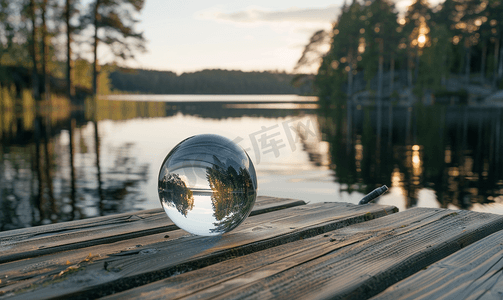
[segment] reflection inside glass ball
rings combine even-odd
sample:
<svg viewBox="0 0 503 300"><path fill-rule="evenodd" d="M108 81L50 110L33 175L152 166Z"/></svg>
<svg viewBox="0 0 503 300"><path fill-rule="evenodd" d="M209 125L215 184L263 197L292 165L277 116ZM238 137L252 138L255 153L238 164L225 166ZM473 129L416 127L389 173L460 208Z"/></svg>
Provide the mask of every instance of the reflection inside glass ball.
<svg viewBox="0 0 503 300"><path fill-rule="evenodd" d="M210 236L222 234L230 231L244 221L251 211L255 202L257 189L257 182L255 170L252 161L244 150L230 140L219 135L205 134L191 137L186 139L173 148L164 160L159 174L158 189L160 201L169 218L179 227L193 234Z"/></svg>

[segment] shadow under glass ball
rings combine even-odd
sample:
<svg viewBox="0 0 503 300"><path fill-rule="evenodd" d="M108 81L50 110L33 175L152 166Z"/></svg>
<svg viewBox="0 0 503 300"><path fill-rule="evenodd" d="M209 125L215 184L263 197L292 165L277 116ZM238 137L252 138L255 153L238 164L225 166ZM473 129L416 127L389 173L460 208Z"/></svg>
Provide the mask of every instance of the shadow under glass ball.
<svg viewBox="0 0 503 300"><path fill-rule="evenodd" d="M257 184L256 173L252 162L245 150L227 138L218 135L204 134L187 138L174 147L165 159L161 167L158 180L158 190L161 203L169 218L179 227L193 234L209 236L222 234L230 231L243 222L250 213L254 205L257 192Z"/></svg>

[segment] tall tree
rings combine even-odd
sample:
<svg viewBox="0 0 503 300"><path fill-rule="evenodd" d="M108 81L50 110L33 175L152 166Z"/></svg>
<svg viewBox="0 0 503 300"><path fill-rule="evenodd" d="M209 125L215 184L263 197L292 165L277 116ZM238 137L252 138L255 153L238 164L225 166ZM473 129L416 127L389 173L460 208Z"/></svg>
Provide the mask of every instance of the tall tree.
<svg viewBox="0 0 503 300"><path fill-rule="evenodd" d="M10 4L10 0L0 0L0 102L2 98L2 87L3 77L7 75L2 67L2 60L4 55L8 50L12 43L14 31L10 22L9 21L9 16L12 15Z"/></svg>
<svg viewBox="0 0 503 300"><path fill-rule="evenodd" d="M29 0L18 1L6 0L0 0L0 12L2 20L0 23L0 65L7 66L22 66L26 71L32 69L33 63L32 46L37 46L32 44L32 21L32 17ZM30 80L16 80L6 72L5 67L3 72L4 82L15 83L16 93L16 98L21 98L22 88L29 86Z"/></svg>
<svg viewBox="0 0 503 300"><path fill-rule="evenodd" d="M487 13L484 8L487 6L487 2L484 0L476 0L477 5L474 17L474 25L478 26L477 30L476 35L478 35L482 45L481 50L480 77L481 83L484 83L485 79L486 71L487 55L491 38L490 24L486 15Z"/></svg>
<svg viewBox="0 0 503 300"><path fill-rule="evenodd" d="M433 60L437 66L440 72L435 72L435 74L429 74L435 76L440 75L440 86L446 87L447 80L453 60L453 46L452 41L455 40L456 31L455 26L460 20L462 16L462 11L458 11L461 7L458 2L460 0L445 0L437 9L437 10L432 16L432 48L441 47L435 51L428 51L428 54L432 54L436 56Z"/></svg>
<svg viewBox="0 0 503 300"><path fill-rule="evenodd" d="M74 94L73 79L73 72L72 67L73 69L72 50L72 34L74 29L71 23L72 18L74 13L74 4L75 6L74 0L66 0L65 5L64 16L66 28L66 92L67 98L73 101Z"/></svg>
<svg viewBox="0 0 503 300"><path fill-rule="evenodd" d="M9 0L0 0L0 65L1 67L2 57L9 47L12 42L13 34L14 36L14 31L11 22L9 22L9 18L12 14L12 9Z"/></svg>
<svg viewBox="0 0 503 300"><path fill-rule="evenodd" d="M476 0L467 0L463 2L462 9L462 16L460 20L455 27L461 31L461 35L463 38L463 44L465 48L465 82L468 84L470 81L471 67L472 51L473 47L477 45L480 39L480 35L477 31L478 27L475 22L478 22L478 17L476 13L477 7L479 6L479 2Z"/></svg>
<svg viewBox="0 0 503 300"><path fill-rule="evenodd" d="M360 42L360 36L363 32L362 29L362 25L360 21L361 11L362 11L360 3L354 0L350 6L343 9L338 21L337 36L333 40L333 44L337 44L342 48L340 48L342 56L339 60L342 65L347 65L344 69L347 73L347 86L346 93L347 97L351 98L354 92L353 85L353 78L355 71L356 73L358 58L358 49Z"/></svg>
<svg viewBox="0 0 503 300"><path fill-rule="evenodd" d="M494 54L493 59L494 63L493 68L494 73L493 77L495 86L498 80L503 76L503 61L501 58L503 54L503 46L501 42L503 34L503 25L501 20L503 19L503 2L500 0L472 0L463 2L463 6L457 6L463 8L463 13L459 23L457 24L456 28L462 32L462 36L466 39L466 43L470 45L474 45L481 42L482 46L481 76L484 77L486 62L486 53L489 49L489 45L493 43L494 49ZM467 56L467 66L469 57ZM467 68L465 71L468 72Z"/></svg>
<svg viewBox="0 0 503 300"><path fill-rule="evenodd" d="M93 41L93 94L96 95L98 91L98 76L99 72L98 47L100 42L104 43L115 56L123 60L134 58L136 51L145 51L144 45L145 41L142 32L138 32L135 28L135 24L139 21L133 16L142 10L145 0L95 0L90 6L89 12L83 16L83 23L88 25L92 24L94 28Z"/></svg>
<svg viewBox="0 0 503 300"><path fill-rule="evenodd" d="M421 63L420 62L421 69L420 76L417 85L421 88L428 88L433 90L437 90L446 87L446 79L449 73L450 68L452 64L452 44L449 39L451 36L449 30L442 24L437 24L432 27L427 47L424 48L422 56L420 57Z"/></svg>
<svg viewBox="0 0 503 300"><path fill-rule="evenodd" d="M103 42L115 56L123 60L133 58L136 50L144 51L144 44L145 40L142 33L136 31L135 25L138 21L133 15L140 12L144 4L144 0L96 0L91 3L87 14L83 15L81 22L83 27L88 25L92 25L94 30L93 37L93 68L92 93L95 97L98 92L98 79L100 68L98 57L98 47L100 42ZM100 199L100 211L102 211L103 196L101 179L99 133L97 115L97 101L94 101L94 116L95 152L98 178L98 195Z"/></svg>
<svg viewBox="0 0 503 300"><path fill-rule="evenodd" d="M366 58L372 60L366 64L375 64L376 59L373 57L377 57L378 64L377 69L378 84L377 89L377 98L380 99L383 95L383 71L384 57L385 53L393 53L396 49L398 45L398 40L399 36L397 30L398 26L397 21L397 13L394 7L394 5L386 0L375 0L365 7L363 14L365 34L364 35L366 43L367 43L365 51L370 51L373 55L367 55ZM376 75L369 72L366 76L373 77Z"/></svg>
<svg viewBox="0 0 503 300"><path fill-rule="evenodd" d="M303 52L301 56L297 62L294 68L294 72L304 71L307 73L302 73L298 74L292 79L292 83L295 87L299 87L308 84L312 79L313 75L311 74L313 67L319 68L326 50L323 48L328 45L330 41L330 33L324 30L319 30L314 33L311 37L308 43L304 48Z"/></svg>
<svg viewBox="0 0 503 300"><path fill-rule="evenodd" d="M298 71L304 68L309 70L313 65L320 65L323 55L327 52L322 49L329 43L330 37L328 32L324 30L319 30L314 33L311 37L308 43L304 48L303 52L301 56L294 67L294 71Z"/></svg>
<svg viewBox="0 0 503 300"><path fill-rule="evenodd" d="M494 68L493 83L495 87L503 78L503 12L503 0L488 0L488 4L485 8L485 15L489 24L491 28L491 37L494 41Z"/></svg>
<svg viewBox="0 0 503 300"><path fill-rule="evenodd" d="M332 38L329 51L324 55L319 69L314 81L314 84L318 91L321 105L324 106L328 105L331 100L339 101L352 95L352 70L354 63L351 56L355 54L358 46L358 38L360 27L357 16L360 6L355 0L351 6L344 5L339 16L333 26L331 34Z"/></svg>
<svg viewBox="0 0 503 300"><path fill-rule="evenodd" d="M40 95L39 80L38 63L39 65L37 42L38 37L37 33L38 29L37 20L37 7L34 0L29 0L29 6L28 10L29 16L31 23L31 33L30 48L30 52L32 63L32 89L33 97L36 101L41 100Z"/></svg>
<svg viewBox="0 0 503 300"><path fill-rule="evenodd" d="M430 27L429 23L432 15L432 12L426 0L415 0L408 8L404 18L405 19L404 32L408 37L409 41L408 42L408 77L409 85L411 85L413 80L412 75L413 60L415 57L415 80L418 80L419 70L419 57L423 48L429 40L429 35Z"/></svg>
<svg viewBox="0 0 503 300"><path fill-rule="evenodd" d="M42 70L42 77L44 85L44 97L46 101L50 101L50 87L48 69L47 65L49 60L49 41L47 21L48 7L48 0L43 0L41 7L41 16L42 20L41 37L42 44L41 48Z"/></svg>

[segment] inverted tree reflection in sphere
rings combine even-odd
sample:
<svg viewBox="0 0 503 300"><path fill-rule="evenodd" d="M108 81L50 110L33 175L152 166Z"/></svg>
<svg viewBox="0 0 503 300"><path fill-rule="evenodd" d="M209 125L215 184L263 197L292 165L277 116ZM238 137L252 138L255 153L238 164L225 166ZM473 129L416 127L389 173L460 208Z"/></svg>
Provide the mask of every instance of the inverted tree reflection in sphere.
<svg viewBox="0 0 503 300"><path fill-rule="evenodd" d="M158 190L161 203L169 218L179 227L191 233L205 236L218 235L228 232L236 227L248 216L252 209L256 198L257 188L257 182L255 170L252 161L244 150L230 140L219 135L205 134L187 138L172 149L165 159L161 167L158 180Z"/></svg>

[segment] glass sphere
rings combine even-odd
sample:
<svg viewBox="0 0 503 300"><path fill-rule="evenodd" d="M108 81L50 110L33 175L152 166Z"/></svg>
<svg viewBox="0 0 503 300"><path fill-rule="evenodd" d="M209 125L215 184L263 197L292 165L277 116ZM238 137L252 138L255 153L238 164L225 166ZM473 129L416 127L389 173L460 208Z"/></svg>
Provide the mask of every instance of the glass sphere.
<svg viewBox="0 0 503 300"><path fill-rule="evenodd" d="M239 225L250 214L255 202L257 191L257 184L256 173L252 162L245 150L227 138L212 134L204 134L190 137L184 140L172 149L165 159L160 170L158 181L158 190L161 203L169 218L179 227L193 234L209 236L219 235L230 231Z"/></svg>

